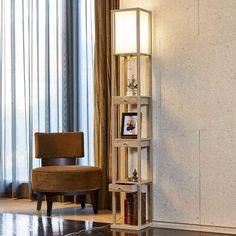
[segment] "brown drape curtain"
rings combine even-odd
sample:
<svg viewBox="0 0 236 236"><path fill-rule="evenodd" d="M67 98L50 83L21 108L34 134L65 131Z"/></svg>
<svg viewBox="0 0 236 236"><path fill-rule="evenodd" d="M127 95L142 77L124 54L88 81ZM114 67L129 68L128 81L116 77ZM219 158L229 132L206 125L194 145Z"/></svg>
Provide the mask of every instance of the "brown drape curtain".
<svg viewBox="0 0 236 236"><path fill-rule="evenodd" d="M100 209L111 208L111 202L109 198L108 186L111 179L111 9L119 9L119 0L95 0L95 44L94 67L94 96L95 101L94 129L94 149L95 165L102 169L103 177L103 185L100 192L99 207Z"/></svg>

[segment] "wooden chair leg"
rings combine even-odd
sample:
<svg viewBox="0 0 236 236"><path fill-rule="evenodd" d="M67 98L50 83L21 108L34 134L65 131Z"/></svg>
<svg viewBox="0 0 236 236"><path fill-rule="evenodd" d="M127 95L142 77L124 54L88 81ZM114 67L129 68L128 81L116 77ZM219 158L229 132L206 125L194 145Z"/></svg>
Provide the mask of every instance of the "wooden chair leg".
<svg viewBox="0 0 236 236"><path fill-rule="evenodd" d="M42 204L43 194L38 192L37 195L37 210L40 211L41 209Z"/></svg>
<svg viewBox="0 0 236 236"><path fill-rule="evenodd" d="M53 195L52 194L48 194L47 192L46 196L47 204L47 216L51 216L52 211L53 199Z"/></svg>
<svg viewBox="0 0 236 236"><path fill-rule="evenodd" d="M85 208L85 195L79 195L79 201L81 205L82 208Z"/></svg>
<svg viewBox="0 0 236 236"><path fill-rule="evenodd" d="M91 197L93 208L93 210L94 214L98 214L98 204L99 190L96 190L91 193Z"/></svg>

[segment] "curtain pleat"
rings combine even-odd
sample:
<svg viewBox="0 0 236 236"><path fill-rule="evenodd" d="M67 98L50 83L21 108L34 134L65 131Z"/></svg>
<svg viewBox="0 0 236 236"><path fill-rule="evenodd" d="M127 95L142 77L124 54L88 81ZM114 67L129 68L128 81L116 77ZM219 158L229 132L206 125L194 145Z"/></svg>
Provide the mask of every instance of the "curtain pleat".
<svg viewBox="0 0 236 236"><path fill-rule="evenodd" d="M94 147L95 165L102 168L103 178L103 185L102 190L100 196L100 208L110 208L111 202L109 198L108 185L111 180L111 9L119 9L119 0L95 0L95 41L94 64L94 105L95 109L94 124Z"/></svg>
<svg viewBox="0 0 236 236"><path fill-rule="evenodd" d="M16 165L16 105L15 88L16 90L15 83L15 69L16 71L15 64L15 0L11 0L11 103L12 101L11 106L12 106L11 111L12 135L11 133L11 145L12 153L11 151L12 167L12 197L16 197L17 191L17 185L18 183L16 175L17 174Z"/></svg>
<svg viewBox="0 0 236 236"><path fill-rule="evenodd" d="M94 107L94 67L93 63L94 57L94 0L83 0L78 2L78 25L77 29L78 41L78 46L76 51L78 55L78 59L77 60L78 64L77 68L78 74L78 79L77 88L79 100L77 109L78 125L79 129L83 129L84 133L84 148L86 158L80 159L79 163L83 165L94 165L94 155L93 146L94 138L93 140L94 131L93 127Z"/></svg>
<svg viewBox="0 0 236 236"><path fill-rule="evenodd" d="M0 4L0 129L2 132L2 111L3 113L2 105L2 75L2 68L3 62L2 64L3 58L2 50L3 48L3 1L1 1ZM0 175L0 192L3 188L4 180L4 172L1 172ZM2 148L0 148L0 166L4 166L3 165ZM2 135L0 135L0 146L2 147L3 142L2 137Z"/></svg>

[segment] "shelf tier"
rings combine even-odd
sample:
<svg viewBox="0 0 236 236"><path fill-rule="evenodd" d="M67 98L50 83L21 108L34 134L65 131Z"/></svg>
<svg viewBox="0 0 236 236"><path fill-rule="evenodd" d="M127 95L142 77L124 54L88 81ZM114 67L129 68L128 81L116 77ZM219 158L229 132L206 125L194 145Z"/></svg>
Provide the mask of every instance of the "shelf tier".
<svg viewBox="0 0 236 236"><path fill-rule="evenodd" d="M112 54L112 56L118 56L122 57L133 56L137 57L138 55L141 56L145 56L149 57L153 56L149 53L139 53L133 52L135 53L122 53Z"/></svg>
<svg viewBox="0 0 236 236"><path fill-rule="evenodd" d="M150 147L151 139L149 138L144 138L140 139L113 139L113 143L112 141L113 147L136 147L134 148L142 147L140 148L146 147Z"/></svg>
<svg viewBox="0 0 236 236"><path fill-rule="evenodd" d="M118 104L116 105L123 104L138 104L139 100L141 105L149 105L151 101L152 97L150 96L113 96L113 104Z"/></svg>
<svg viewBox="0 0 236 236"><path fill-rule="evenodd" d="M129 181L125 179L126 180L117 180L116 179L115 184L119 184L134 185L145 185L150 184L153 182L150 180L143 180L139 183L140 182Z"/></svg>
<svg viewBox="0 0 236 236"><path fill-rule="evenodd" d="M152 223L147 223L140 226L135 225L121 224L114 224L114 222L111 226L112 229L119 229L134 230L140 230L144 229L148 227L151 227L152 225Z"/></svg>
<svg viewBox="0 0 236 236"><path fill-rule="evenodd" d="M118 180L120 181L117 181L113 184L109 184L109 191L112 192L137 192L138 190L138 186L142 187L141 188L141 191L145 191L145 189L143 187L148 184L151 184L152 182L153 181L144 180L139 183L139 182L124 181Z"/></svg>

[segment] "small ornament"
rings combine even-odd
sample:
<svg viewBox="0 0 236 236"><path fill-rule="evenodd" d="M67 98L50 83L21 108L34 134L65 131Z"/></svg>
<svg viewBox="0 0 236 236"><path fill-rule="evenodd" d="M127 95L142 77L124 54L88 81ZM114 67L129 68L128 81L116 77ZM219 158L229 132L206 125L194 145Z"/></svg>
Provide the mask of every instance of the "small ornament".
<svg viewBox="0 0 236 236"><path fill-rule="evenodd" d="M128 178L129 181L136 182L138 181L138 178L136 169L134 169L133 174L133 176Z"/></svg>
<svg viewBox="0 0 236 236"><path fill-rule="evenodd" d="M127 92L127 96L136 96L137 94L137 83L135 79L134 80L134 75L132 75L131 79L128 80Z"/></svg>
<svg viewBox="0 0 236 236"><path fill-rule="evenodd" d="M135 57L127 57L127 67L128 71L127 78L127 89L126 96L137 96L137 91L138 85L137 87L137 82L136 59Z"/></svg>

